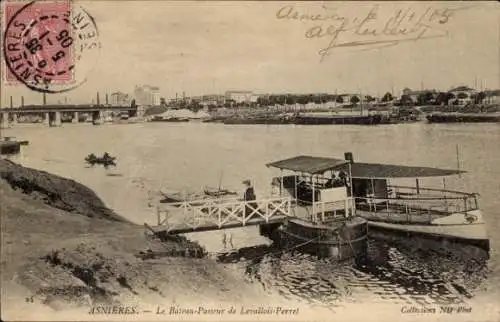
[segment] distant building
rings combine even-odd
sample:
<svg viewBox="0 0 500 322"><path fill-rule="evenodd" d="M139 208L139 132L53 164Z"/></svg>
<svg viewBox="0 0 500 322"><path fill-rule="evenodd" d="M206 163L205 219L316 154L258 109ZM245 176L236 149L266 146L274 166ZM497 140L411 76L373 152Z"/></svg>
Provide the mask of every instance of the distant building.
<svg viewBox="0 0 500 322"><path fill-rule="evenodd" d="M419 99L420 96L431 92L432 98L430 98L429 103L433 103L436 99L438 95L438 92L434 89L416 90L412 90L408 88L405 88L402 92L403 95L407 95L411 100L413 103L417 103Z"/></svg>
<svg viewBox="0 0 500 322"><path fill-rule="evenodd" d="M365 101L366 97L360 94L357 94L353 93L351 94L340 94L336 96L339 97L340 97L337 102L341 104L351 104L351 99L352 101L353 97L357 97L359 103L360 102ZM342 102L339 101L342 100Z"/></svg>
<svg viewBox="0 0 500 322"><path fill-rule="evenodd" d="M205 106L212 105L216 105L223 104L225 100L225 95L215 94L207 94L205 95L189 97L185 99L189 102L193 102L194 101L198 102L202 105Z"/></svg>
<svg viewBox="0 0 500 322"><path fill-rule="evenodd" d="M261 95L252 94L250 98L250 102L255 103L256 103L258 99L260 96Z"/></svg>
<svg viewBox="0 0 500 322"><path fill-rule="evenodd" d="M486 90L484 91L485 97L483 101L484 103L489 104L500 104L500 89L496 89L498 90Z"/></svg>
<svg viewBox="0 0 500 322"><path fill-rule="evenodd" d="M477 90L466 86L459 86L455 88L454 88L449 91L449 93L453 94L454 96L453 102L457 102L460 105L464 105L473 102L474 98L474 97L478 92Z"/></svg>
<svg viewBox="0 0 500 322"><path fill-rule="evenodd" d="M246 103L251 102L253 94L253 92L251 91L226 91L225 96L226 101L228 100L232 100L236 102L237 103L248 102Z"/></svg>
<svg viewBox="0 0 500 322"><path fill-rule="evenodd" d="M136 86L134 91L134 95L136 100L136 104L140 105L153 106L159 106L161 103L159 89L159 87L153 86L145 85L143 86Z"/></svg>
<svg viewBox="0 0 500 322"><path fill-rule="evenodd" d="M119 92L115 92L110 95L111 100L110 104L114 106L126 106L131 104L131 101L129 95L125 93L121 92L117 91Z"/></svg>

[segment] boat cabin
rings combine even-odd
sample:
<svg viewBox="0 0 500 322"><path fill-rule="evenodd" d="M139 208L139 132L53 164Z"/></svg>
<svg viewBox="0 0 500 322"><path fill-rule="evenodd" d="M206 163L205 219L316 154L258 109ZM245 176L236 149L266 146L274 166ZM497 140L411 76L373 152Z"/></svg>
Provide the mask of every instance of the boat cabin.
<svg viewBox="0 0 500 322"><path fill-rule="evenodd" d="M297 217L320 223L326 223L330 221L340 220L344 220L354 214L354 204L352 198L352 193L349 181L349 162L341 159L307 156L298 156L286 159L267 164L268 167L276 168L281 170L281 176L273 178L272 182L272 186L279 190L279 195L290 197L294 200L294 210ZM293 174L285 175L284 171L292 172Z"/></svg>
<svg viewBox="0 0 500 322"><path fill-rule="evenodd" d="M447 215L454 212L466 212L478 209L477 194L446 189L446 177L463 173L465 171L424 167L355 162L351 159L350 167L352 177L353 193L356 203L356 208L360 210L367 210L371 212L399 213L402 211L406 217L413 214L440 215ZM426 188L421 185L421 180L427 178L435 178L437 177L443 178L443 188ZM415 185L396 185L391 183L399 179L414 180Z"/></svg>
<svg viewBox="0 0 500 322"><path fill-rule="evenodd" d="M345 159L341 159L306 156L299 156L271 163L267 166L280 169L282 173L280 177L274 178L272 184L279 192L280 196L289 196L293 198L297 209L305 208L306 216L315 220L326 221L333 211L337 216L338 212L347 217L353 215L355 210L364 217L369 215L375 218L384 218L389 217L395 221L399 215L402 221L429 221L454 213L465 213L479 209L477 198L477 194L450 190L446 189L444 177L464 173L464 171L412 166L354 162L353 158L351 153L345 153ZM419 180L429 177L443 177L443 189L434 189L422 187ZM392 181L397 179L414 179L415 186L403 186L393 185ZM293 171L293 175L284 175L283 170ZM340 209L343 204L348 204L344 211Z"/></svg>

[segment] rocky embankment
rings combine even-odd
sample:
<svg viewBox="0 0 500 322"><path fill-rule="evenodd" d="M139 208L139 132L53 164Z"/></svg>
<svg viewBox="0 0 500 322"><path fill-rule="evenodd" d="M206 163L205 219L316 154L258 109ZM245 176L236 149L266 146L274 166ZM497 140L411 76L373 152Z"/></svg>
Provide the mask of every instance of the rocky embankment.
<svg viewBox="0 0 500 322"><path fill-rule="evenodd" d="M201 303L218 302L237 303L244 300L263 299L262 294L253 286L245 284L240 274L206 257L202 247L181 237L171 238L161 241L142 227L128 222L106 207L93 191L75 181L59 177L42 171L26 168L6 160L0 160L0 174L1 251L2 291L9 296L2 296L2 318L31 313L29 308L38 305L53 312L70 308L88 310L91 306L133 303L161 304L178 303ZM27 310L20 310L20 302L27 306Z"/></svg>

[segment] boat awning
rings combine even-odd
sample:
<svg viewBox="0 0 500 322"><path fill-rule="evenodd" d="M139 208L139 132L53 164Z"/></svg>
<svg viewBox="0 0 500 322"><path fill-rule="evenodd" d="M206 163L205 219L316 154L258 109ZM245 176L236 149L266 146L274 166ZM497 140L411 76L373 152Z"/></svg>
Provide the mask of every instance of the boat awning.
<svg viewBox="0 0 500 322"><path fill-rule="evenodd" d="M466 171L434 168L428 167L406 166L385 164L363 163L358 163L356 162L351 164L351 173L353 178L363 178L367 179L371 178L375 179L396 178L408 178L431 177L441 177L455 175L467 172ZM348 167L345 165L344 171L348 172Z"/></svg>
<svg viewBox="0 0 500 322"><path fill-rule="evenodd" d="M312 174L318 174L323 173L329 170L337 169L343 165L347 164L348 161L340 159L322 157L304 156L298 156L291 158L270 163L267 164L268 167L273 167L284 170L288 170L305 173Z"/></svg>

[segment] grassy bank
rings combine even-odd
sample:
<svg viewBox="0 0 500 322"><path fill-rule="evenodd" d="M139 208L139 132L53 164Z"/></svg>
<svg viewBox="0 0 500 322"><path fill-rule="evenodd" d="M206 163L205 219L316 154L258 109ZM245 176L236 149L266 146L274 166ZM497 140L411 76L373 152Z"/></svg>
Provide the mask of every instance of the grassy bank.
<svg viewBox="0 0 500 322"><path fill-rule="evenodd" d="M153 303L207 303L207 301L234 303L249 299L263 298L256 286L244 283L241 275L208 258L194 258L185 252L186 247L200 249L198 245L181 238L161 241L145 233L145 228L126 221L109 209L91 190L76 182L44 172L26 168L5 160L0 160L0 191L1 201L0 210L2 225L1 239L2 317L9 318L9 314L19 314L20 301L29 307L36 305L52 310L77 309L88 310L89 306L101 304Z"/></svg>

